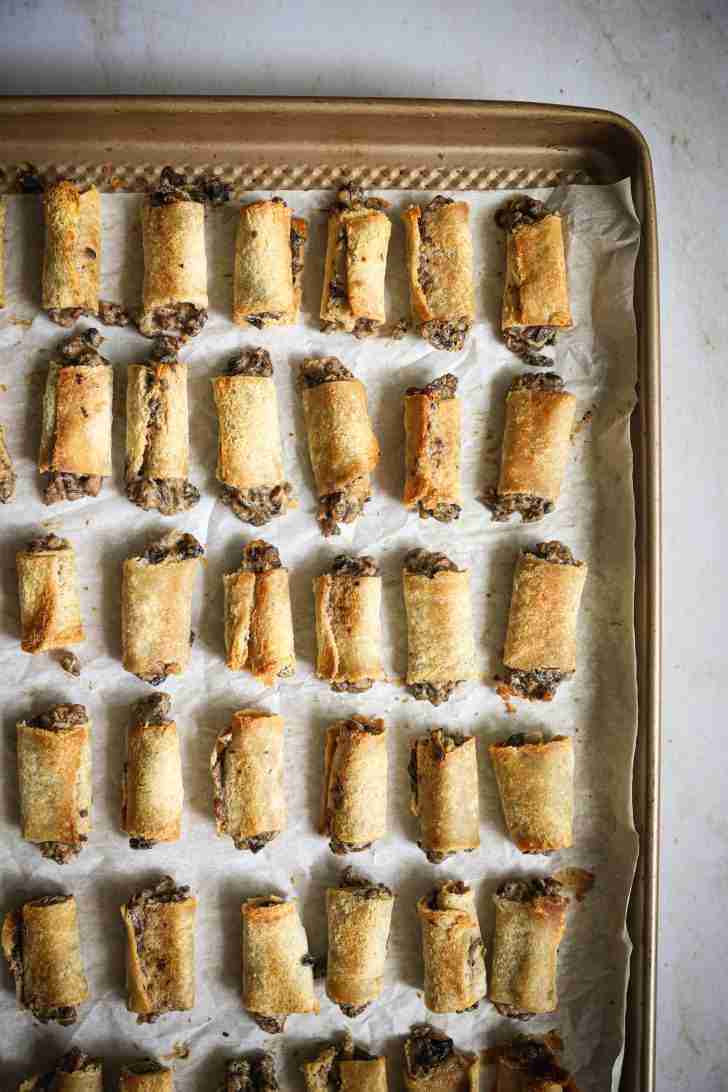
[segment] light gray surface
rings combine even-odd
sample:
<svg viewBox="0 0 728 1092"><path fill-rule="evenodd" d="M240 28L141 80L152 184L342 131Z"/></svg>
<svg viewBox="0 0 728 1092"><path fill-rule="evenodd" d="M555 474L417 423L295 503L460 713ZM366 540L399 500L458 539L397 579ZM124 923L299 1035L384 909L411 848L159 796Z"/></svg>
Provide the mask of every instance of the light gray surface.
<svg viewBox="0 0 728 1092"><path fill-rule="evenodd" d="M726 779L722 716L728 694L725 666L723 573L717 549L728 511L721 470L728 462L726 371L728 367L728 231L724 206L728 101L728 4L723 0L641 0L555 0L549 5L528 0L516 6L491 3L376 3L346 5L323 2L252 4L227 0L209 6L188 0L131 2L0 0L0 90L13 93L245 93L387 95L537 100L609 108L625 114L641 128L653 150L661 231L663 329L665 532L665 644L662 911L659 963L659 1090L716 1092L728 1082L728 978L719 954L726 942L728 820L723 802Z"/></svg>

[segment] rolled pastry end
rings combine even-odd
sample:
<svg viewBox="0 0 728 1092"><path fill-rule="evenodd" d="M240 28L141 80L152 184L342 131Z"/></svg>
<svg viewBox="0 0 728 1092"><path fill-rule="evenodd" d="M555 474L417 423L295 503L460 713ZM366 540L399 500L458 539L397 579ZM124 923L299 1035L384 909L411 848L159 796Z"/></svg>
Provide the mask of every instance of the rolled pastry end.
<svg viewBox="0 0 728 1092"><path fill-rule="evenodd" d="M327 889L328 952L326 975L326 995L338 1005L345 1017L355 1018L365 1011L380 995L382 990L394 895L388 887L355 875L352 869L346 868L338 887Z"/></svg>
<svg viewBox="0 0 728 1092"><path fill-rule="evenodd" d="M59 1090L57 1092L103 1092L103 1063L74 1047L61 1057L53 1069L24 1081L19 1087L18 1092L41 1092L45 1089Z"/></svg>
<svg viewBox="0 0 728 1092"><path fill-rule="evenodd" d="M6 504L13 500L15 493L16 477L13 465L5 440L4 428L0 424L0 503Z"/></svg>
<svg viewBox="0 0 728 1092"><path fill-rule="evenodd" d="M539 1089L545 1092L578 1092L569 1071L560 1066L559 1054L563 1046L559 1037L554 1031L542 1036L518 1036L509 1043L498 1046L488 1051L488 1058L496 1061L497 1069L495 1092L512 1092L519 1090Z"/></svg>
<svg viewBox="0 0 728 1092"><path fill-rule="evenodd" d="M329 571L314 580L315 612L317 640L316 675L329 681L334 692L365 692L384 676L380 648L380 625L381 579L377 562L368 555L357 557L338 555Z"/></svg>
<svg viewBox="0 0 728 1092"><path fill-rule="evenodd" d="M318 1013L319 1005L314 992L314 957L309 953L307 936L299 915L296 901L270 895L246 900L242 905L243 957L243 1005L260 1029L270 1034L282 1033L288 1015Z"/></svg>
<svg viewBox="0 0 728 1092"><path fill-rule="evenodd" d="M418 844L432 864L440 864L459 852L471 852L480 846L478 772L475 737L438 729L434 729L412 742L408 770L410 782L410 810L420 821L420 839Z"/></svg>
<svg viewBox="0 0 728 1092"><path fill-rule="evenodd" d="M304 1078L306 1092L326 1092L333 1088L341 1089L341 1092L387 1092L386 1059L375 1056L355 1044L350 1033L346 1030L341 1041L326 1047L311 1061L303 1063L301 1068Z"/></svg>
<svg viewBox="0 0 728 1092"><path fill-rule="evenodd" d="M479 1083L480 1061L478 1055L458 1050L451 1039L443 1032L427 1024L413 1026L404 1044L404 1083L409 1092L442 1092L445 1088L451 1092L477 1092Z"/></svg>
<svg viewBox="0 0 728 1092"><path fill-rule="evenodd" d="M226 1064L225 1084L219 1092L278 1092L279 1086L275 1068L275 1058L270 1054L264 1053L247 1058L243 1057L229 1060Z"/></svg>
<svg viewBox="0 0 728 1092"><path fill-rule="evenodd" d="M45 240L42 277L42 304L52 322L68 328L84 315L95 315L100 307L98 298L101 254L101 216L99 191L94 187L83 190L70 180L63 180L47 188L43 198L45 218Z"/></svg>
<svg viewBox="0 0 728 1092"><path fill-rule="evenodd" d="M284 723L281 717L247 709L235 713L230 727L219 736L211 758L211 771L214 787L214 811L218 836L229 835L233 840L236 849L258 853L282 832L286 824L286 806L283 780L284 746Z"/></svg>
<svg viewBox="0 0 728 1092"><path fill-rule="evenodd" d="M152 849L157 844L177 841L180 837L183 802L183 788L180 750L176 724L171 718L172 699L168 694L156 693L135 703L127 740L127 756L123 773L121 827L129 836L129 848L136 850Z"/></svg>
<svg viewBox="0 0 728 1092"><path fill-rule="evenodd" d="M447 523L458 519L461 511L460 468L460 403L457 397L458 378L448 373L421 388L412 387L407 389L405 400L406 474L404 501L406 508L417 508L421 519L433 518L439 522Z"/></svg>
<svg viewBox="0 0 728 1092"><path fill-rule="evenodd" d="M459 1013L476 1009L486 994L485 948L481 934L472 889L462 881L444 881L418 902L418 913L421 927L424 970L424 991L425 1005L430 1011L440 1013Z"/></svg>
<svg viewBox="0 0 728 1092"><path fill-rule="evenodd" d="M522 733L511 736L503 742L489 745L489 753L495 774L508 833L520 851L524 853L548 854L572 846L574 757L572 738L558 735L546 741L540 732L527 735Z"/></svg>
<svg viewBox="0 0 728 1092"><path fill-rule="evenodd" d="M293 217L285 201L278 196L270 200L254 202L241 208L236 240L233 321L239 325L249 324L259 329L277 325L290 325L296 322L301 301L305 246L307 237L307 221Z"/></svg>
<svg viewBox="0 0 728 1092"><path fill-rule="evenodd" d="M64 649L69 645L78 644L84 640L84 631L81 619L75 553L68 540L60 538L53 533L29 541L25 549L19 552L16 558L21 616L21 648L26 652L34 654L49 650Z"/></svg>
<svg viewBox="0 0 728 1092"><path fill-rule="evenodd" d="M122 1068L120 1075L119 1092L173 1092L173 1071L151 1058L145 1058Z"/></svg>
<svg viewBox="0 0 728 1092"><path fill-rule="evenodd" d="M321 830L330 838L331 851L340 855L365 850L376 840L386 834L386 808L388 769L385 726L382 720L357 716L332 724L327 731L325 746Z"/></svg>
<svg viewBox="0 0 728 1092"><path fill-rule="evenodd" d="M230 670L239 671L247 667L255 677L262 679L269 687L279 678L292 677L296 668L288 572L282 565L278 550L265 540L256 539L245 547L241 564L237 572L223 576L226 664Z"/></svg>

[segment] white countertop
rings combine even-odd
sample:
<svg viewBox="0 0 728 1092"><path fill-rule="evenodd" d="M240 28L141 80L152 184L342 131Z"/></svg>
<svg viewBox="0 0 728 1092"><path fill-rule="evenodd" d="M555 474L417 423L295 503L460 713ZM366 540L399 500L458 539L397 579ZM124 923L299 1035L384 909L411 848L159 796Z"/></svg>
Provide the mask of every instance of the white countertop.
<svg viewBox="0 0 728 1092"><path fill-rule="evenodd" d="M662 261L665 586L661 929L659 955L658 1092L717 1092L728 1087L728 976L719 953L728 941L728 897L725 734L713 711L728 701L723 570L719 563L719 539L728 522L728 493L722 487L721 467L728 469L728 229L719 186L728 135L728 5L725 0L556 0L548 5L529 0L513 5L455 0L441 7L427 0L346 5L328 0L254 5L242 0L221 0L211 5L175 0L0 0L0 93L159 93L376 95L530 100L607 108L628 116L642 131L651 147L656 177Z"/></svg>

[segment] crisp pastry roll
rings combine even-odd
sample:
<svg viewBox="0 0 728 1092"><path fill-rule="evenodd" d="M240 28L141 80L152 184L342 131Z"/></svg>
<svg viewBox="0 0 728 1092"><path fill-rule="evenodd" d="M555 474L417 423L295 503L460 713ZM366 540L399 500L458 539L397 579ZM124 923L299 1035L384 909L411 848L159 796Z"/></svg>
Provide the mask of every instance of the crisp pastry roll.
<svg viewBox="0 0 728 1092"><path fill-rule="evenodd" d="M42 429L38 464L40 473L48 475L43 487L43 502L48 505L64 500L73 501L98 494L104 478L111 474L111 449L113 370L110 364L97 350L103 340L96 329L89 329L65 339L56 355L51 357L42 406Z"/></svg>
<svg viewBox="0 0 728 1092"><path fill-rule="evenodd" d="M262 348L240 351L229 361L226 373L211 380L219 424L218 456L216 475L221 484L220 500L242 521L259 527L296 506L291 485L285 478L278 415L277 397L270 354Z"/></svg>
<svg viewBox="0 0 728 1092"><path fill-rule="evenodd" d="M43 1023L54 1022L67 1026L74 1024L78 1017L78 1006L88 998L89 992L82 961L75 899L71 895L59 894L40 897L25 903L18 910L5 914L2 927L2 949L15 983L17 999L21 1007L29 1009L37 1020Z"/></svg>
<svg viewBox="0 0 728 1092"><path fill-rule="evenodd" d="M195 1002L195 920L197 903L188 886L176 886L172 878L167 876L154 887L137 891L121 909L127 937L126 952L127 1011L137 1014L137 1024L152 1023L165 1013L191 1010Z"/></svg>
<svg viewBox="0 0 728 1092"><path fill-rule="evenodd" d="M0 425L0 503L4 504L13 500L15 493L16 481L16 477L11 458L6 443L4 430L2 425Z"/></svg>
<svg viewBox="0 0 728 1092"><path fill-rule="evenodd" d="M175 721L171 719L171 696L158 692L135 703L131 722L127 734L127 752L122 781L121 829L129 835L129 844L131 849L149 849L160 843L174 842L180 838L184 794L179 740Z"/></svg>
<svg viewBox="0 0 728 1092"><path fill-rule="evenodd" d="M316 675L330 681L332 690L339 692L362 692L371 688L384 675L380 650L381 638L380 625L381 581L378 564L369 556L355 557L340 555L334 560L330 571L314 579L315 615L317 642Z"/></svg>
<svg viewBox="0 0 728 1092"><path fill-rule="evenodd" d="M438 195L425 206L410 205L403 214L406 237L406 255L412 315L421 324L420 333L435 349L457 351L462 349L475 317L472 240L469 225L469 207L467 203Z"/></svg>
<svg viewBox="0 0 728 1092"><path fill-rule="evenodd" d="M354 875L351 869L346 869L338 887L327 888L326 896L328 931L328 950L326 976L326 994L337 1005L345 1016L352 1018L361 1014L381 995L394 899L392 891L383 884L376 884Z"/></svg>
<svg viewBox="0 0 728 1092"><path fill-rule="evenodd" d="M381 719L354 716L347 720L337 721L328 728L325 743L321 828L322 833L329 836L331 851L339 855L366 850L376 840L386 834L387 824L386 808L388 769L385 726Z"/></svg>
<svg viewBox="0 0 728 1092"><path fill-rule="evenodd" d="M501 325L507 347L529 365L549 366L554 362L537 351L553 343L559 329L573 326L569 300L562 219L560 214L549 212L541 201L522 195L511 200L496 213L496 222L506 233L506 270Z"/></svg>
<svg viewBox="0 0 728 1092"><path fill-rule="evenodd" d="M497 1065L496 1082L494 1092L579 1092L568 1071L561 1066L558 1056L562 1046L561 1041L556 1033L550 1032L543 1036L519 1036L510 1042L490 1049L487 1054Z"/></svg>
<svg viewBox="0 0 728 1092"><path fill-rule="evenodd" d="M387 202L377 198L366 197L361 187L348 183L338 190L336 201L329 212L326 256L320 313L323 332L344 330L361 339L373 335L386 319L384 289L388 246L391 232L391 222L382 210L388 206Z"/></svg>
<svg viewBox="0 0 728 1092"><path fill-rule="evenodd" d="M273 895L245 900L242 905L243 959L243 1006L261 1029L270 1034L282 1033L288 1015L318 1013L319 1005L314 992L313 958L309 953L306 933L298 913L297 900L286 900Z"/></svg>
<svg viewBox="0 0 728 1092"><path fill-rule="evenodd" d="M324 1048L315 1059L301 1065L306 1092L327 1092L334 1087L342 1092L387 1092L386 1058L379 1056L374 1056L355 1044L351 1035L346 1031L341 1042Z"/></svg>
<svg viewBox="0 0 728 1092"><path fill-rule="evenodd" d="M336 357L306 358L301 368L300 379L309 450L319 503L317 517L322 533L326 536L339 534L339 523L351 523L361 515L364 506L371 496L371 473L378 464L380 450L369 419L365 386Z"/></svg>
<svg viewBox="0 0 728 1092"><path fill-rule="evenodd" d="M476 677L475 650L471 612L470 575L467 570L460 570L445 554L429 552L423 549L414 549L404 558L403 585L407 622L408 644L407 689L416 698L438 705L449 700L458 683Z"/></svg>
<svg viewBox="0 0 728 1092"><path fill-rule="evenodd" d="M82 315L96 315L99 310L99 291L101 256L101 207L99 191L94 187L82 190L73 182L65 180L50 186L44 193L45 237L42 274L42 306L51 320L62 326L71 327Z"/></svg>
<svg viewBox="0 0 728 1092"><path fill-rule="evenodd" d="M429 1011L439 1013L459 1013L477 1008L486 993L485 947L482 938L472 889L461 881L445 881L418 901L418 913L420 921L424 970L424 1002Z"/></svg>
<svg viewBox="0 0 728 1092"><path fill-rule="evenodd" d="M170 337L159 337L154 341L148 364L129 364L127 376L127 403L125 485L127 498L144 510L157 510L163 515L172 515L193 507L200 499L200 492L187 478L189 467L189 438L187 376L187 365L176 358L182 340Z"/></svg>
<svg viewBox="0 0 728 1092"><path fill-rule="evenodd" d="M418 510L420 518L433 518L441 522L450 522L459 518L462 502L460 479L461 405L457 395L458 379L448 373L421 388L408 387L404 402L404 415L406 442L406 474L404 492L404 503L407 508Z"/></svg>
<svg viewBox="0 0 728 1092"><path fill-rule="evenodd" d="M521 852L546 854L571 846L574 804L574 758L573 743L571 737L557 736L545 741L542 732L527 735L522 733L513 735L503 742L489 745L489 753L495 774L506 825L511 838Z"/></svg>
<svg viewBox="0 0 728 1092"><path fill-rule="evenodd" d="M84 1053L79 1048L74 1047L60 1058L53 1069L25 1080L18 1086L18 1092L103 1092L103 1069L102 1062Z"/></svg>
<svg viewBox="0 0 728 1092"><path fill-rule="evenodd" d="M420 819L420 837L419 844L431 863L438 864L459 852L469 852L480 846L478 775L476 741L474 737L433 729L428 734L415 738L411 745L408 771L410 780L410 811Z"/></svg>
<svg viewBox="0 0 728 1092"><path fill-rule="evenodd" d="M296 322L301 303L305 246L307 238L307 220L292 217L291 209L281 197L246 204L240 209L235 251L233 321L239 325L249 324L259 329L274 325L290 325Z"/></svg>
<svg viewBox="0 0 728 1092"><path fill-rule="evenodd" d="M122 656L124 669L152 685L160 685L169 675L182 674L189 663L191 646L194 636L191 625L192 590L204 547L190 534L173 531L148 547L142 556L125 559L122 572Z"/></svg>
<svg viewBox="0 0 728 1092"><path fill-rule="evenodd" d="M21 621L21 647L23 651L35 654L46 650L59 649L84 641L84 632L81 619L75 553L69 541L51 533L30 541L24 550L19 551L16 557Z"/></svg>
<svg viewBox="0 0 728 1092"><path fill-rule="evenodd" d="M91 828L91 772L90 721L83 705L57 704L40 715L17 724L17 748L21 833L25 840L36 844L42 855L60 864L67 863L82 850Z"/></svg>
<svg viewBox="0 0 728 1092"><path fill-rule="evenodd" d="M498 487L486 495L485 502L496 521L507 521L513 513L520 513L523 523L537 522L554 509L560 493L563 476L569 455L576 403L576 397L564 389L563 379L552 373L540 372L518 376L512 381L506 399L506 415Z"/></svg>
<svg viewBox="0 0 728 1092"><path fill-rule="evenodd" d="M408 1092L478 1092L480 1068L479 1055L458 1050L451 1039L443 1032L425 1024L413 1027L404 1045L404 1084Z"/></svg>
<svg viewBox="0 0 728 1092"><path fill-rule="evenodd" d="M124 1067L120 1072L119 1092L174 1092L173 1071L152 1059L144 1059Z"/></svg>
<svg viewBox="0 0 728 1092"><path fill-rule="evenodd" d="M214 809L217 835L230 835L236 848L257 853L282 832L286 825L286 806L284 786L284 722L282 717L247 709L233 714L231 726L218 737L211 758L211 770L214 787Z"/></svg>
<svg viewBox="0 0 728 1092"><path fill-rule="evenodd" d="M557 541L549 541L524 549L520 555L515 568L504 654L507 686L514 695L532 700L552 701L561 682L574 673L576 666L576 624L581 597L587 573L587 563L575 560L569 548Z"/></svg>
<svg viewBox="0 0 728 1092"><path fill-rule="evenodd" d="M275 1060L271 1054L263 1053L254 1056L231 1059L226 1063L225 1081L219 1092L278 1092L279 1085L275 1069Z"/></svg>
<svg viewBox="0 0 728 1092"><path fill-rule="evenodd" d="M488 996L501 1014L517 1019L526 1019L534 1015L550 1013L556 1009L558 1002L556 980L558 948L566 927L566 917L569 900L561 894L562 886L551 877L507 881L499 887L494 897L496 915L490 983Z"/></svg>
<svg viewBox="0 0 728 1092"><path fill-rule="evenodd" d="M249 670L253 676L271 687L277 678L288 678L294 674L296 666L288 570L282 566L278 549L259 538L246 545L238 571L223 576L226 665L233 671Z"/></svg>

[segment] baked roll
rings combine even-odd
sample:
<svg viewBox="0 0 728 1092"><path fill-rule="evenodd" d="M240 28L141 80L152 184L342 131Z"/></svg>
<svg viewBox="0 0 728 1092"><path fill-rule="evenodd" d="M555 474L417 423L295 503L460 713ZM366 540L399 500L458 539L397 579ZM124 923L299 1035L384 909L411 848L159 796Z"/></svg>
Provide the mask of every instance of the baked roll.
<svg viewBox="0 0 728 1092"><path fill-rule="evenodd" d="M539 367L552 365L553 361L537 351L554 342L559 329L568 328L573 325L569 302L562 219L559 214L549 212L541 201L523 195L512 199L496 213L496 222L506 233L506 270L501 323L506 346L528 364Z"/></svg>
<svg viewBox="0 0 728 1092"><path fill-rule="evenodd" d="M218 737L211 758L211 770L214 787L214 812L218 836L229 835L233 840L236 849L257 853L282 832L286 825L286 806L284 786L284 722L282 717L249 709L234 713L230 727Z"/></svg>
<svg viewBox="0 0 728 1092"><path fill-rule="evenodd" d="M320 313L321 327L324 332L340 330L352 333L359 339L373 335L386 320L384 291L387 255L392 223L382 210L388 207L388 202L378 198L366 197L361 187L347 182L339 189L336 200L329 213L326 255Z"/></svg>
<svg viewBox="0 0 728 1092"><path fill-rule="evenodd" d="M82 850L91 828L91 770L90 723L86 710L82 705L57 704L38 716L17 724L17 751L21 832L24 840L37 844L42 856L61 864L67 863Z"/></svg>
<svg viewBox="0 0 728 1092"><path fill-rule="evenodd" d="M425 1024L413 1027L404 1045L404 1084L408 1092L478 1092L480 1068L479 1055L458 1050L451 1039L443 1032Z"/></svg>
<svg viewBox="0 0 728 1092"><path fill-rule="evenodd" d="M18 552L16 557L21 621L21 649L32 654L80 643L84 640L84 632L81 619L75 553L69 541L51 533L30 541L25 549Z"/></svg>
<svg viewBox="0 0 728 1092"><path fill-rule="evenodd" d="M345 1016L353 1018L364 1012L380 995L382 990L394 899L392 891L383 884L376 884L354 875L351 869L346 869L338 887L327 888L326 894L328 933L328 949L326 979L326 994L337 1005Z"/></svg>
<svg viewBox="0 0 728 1092"><path fill-rule="evenodd" d="M526 735L522 733L510 736L505 742L489 745L489 752L496 779L505 820L511 838L521 852L546 854L571 846L574 804L574 760L573 743L571 737L557 736L545 741L542 732Z"/></svg>
<svg viewBox="0 0 728 1092"><path fill-rule="evenodd" d="M549 541L524 549L520 555L515 568L504 654L507 686L514 695L532 700L552 701L561 682L574 673L576 666L576 628L579 606L587 572L587 563L575 560L569 548L557 541Z"/></svg>
<svg viewBox="0 0 728 1092"><path fill-rule="evenodd" d="M229 361L225 375L216 376L212 381L219 424L218 456L216 475L221 484L220 500L232 509L237 518L254 526L260 526L296 507L291 484L285 478L279 427L277 397L270 354L264 349L252 349L239 352Z"/></svg>
<svg viewBox="0 0 728 1092"><path fill-rule="evenodd" d="M331 682L331 689L337 692L364 692L384 675L380 652L381 636L380 625L381 581L378 564L369 556L355 557L341 555L335 558L330 571L314 579L315 614L317 643L316 675Z"/></svg>
<svg viewBox="0 0 728 1092"><path fill-rule="evenodd" d="M203 547L191 534L173 531L148 547L142 556L125 559L122 572L122 656L124 669L153 686L159 685L170 675L182 674L188 665L194 634L191 629L192 591Z"/></svg>
<svg viewBox="0 0 728 1092"><path fill-rule="evenodd" d="M122 1068L120 1075L119 1092L174 1092L173 1071L151 1059L144 1059Z"/></svg>
<svg viewBox="0 0 728 1092"><path fill-rule="evenodd" d="M386 834L387 826L386 804L387 796L388 762L386 744L386 730L382 720L355 715L347 720L337 721L328 728L325 743L321 828L322 833L329 836L331 851L339 855L366 850L376 840Z"/></svg>
<svg viewBox="0 0 728 1092"><path fill-rule="evenodd" d="M441 522L450 522L459 518L462 504L460 477L461 404L456 396L458 381L456 377L448 373L421 388L409 387L404 402L404 415L406 442L406 474L404 492L404 505L410 509L417 508L421 519L433 518Z"/></svg>
<svg viewBox="0 0 728 1092"><path fill-rule="evenodd" d="M242 1057L229 1060L226 1064L226 1071L225 1082L219 1092L278 1092L279 1086L275 1070L275 1061L272 1055L265 1053L246 1058Z"/></svg>
<svg viewBox="0 0 728 1092"><path fill-rule="evenodd" d="M557 1033L551 1032L543 1036L518 1036L509 1043L489 1049L487 1054L497 1065L495 1092L579 1092L569 1072L560 1065L558 1054L562 1045Z"/></svg>
<svg viewBox="0 0 728 1092"><path fill-rule="evenodd" d="M96 329L88 329L66 339L56 354L51 357L42 406L42 429L38 464L41 474L47 474L43 490L43 503L49 505L64 500L73 501L98 494L104 478L111 474L111 449L113 368L97 350L103 340Z"/></svg>
<svg viewBox="0 0 728 1092"><path fill-rule="evenodd" d="M5 915L2 927L2 949L15 983L17 999L21 1007L29 1009L35 1018L43 1023L55 1022L68 1027L77 1021L79 1005L88 999L89 993L82 961L75 899L71 895L58 894L40 897L25 903L20 908Z"/></svg>
<svg viewBox="0 0 728 1092"><path fill-rule="evenodd" d="M555 374L539 373L517 376L512 382L506 398L506 415L498 486L486 494L485 501L495 521L507 521L513 513L520 513L523 523L536 522L554 510L561 488L564 471L569 457L576 402L575 396L564 390L563 380Z"/></svg>
<svg viewBox="0 0 728 1092"><path fill-rule="evenodd" d="M404 559L403 585L407 622L408 643L407 690L417 699L438 705L449 700L458 683L476 677L469 571L460 569L444 554L414 548Z"/></svg>
<svg viewBox="0 0 728 1092"><path fill-rule="evenodd" d="M425 206L410 205L403 214L406 237L406 256L412 315L420 324L420 335L436 349L458 351L462 349L475 317L472 241L468 222L469 208L467 203L438 195Z"/></svg>
<svg viewBox="0 0 728 1092"><path fill-rule="evenodd" d="M44 193L45 237L42 274L42 306L52 321L64 327L71 327L82 315L97 315L99 308L99 292L101 257L101 207L99 191L94 187L82 190L73 182L65 180L50 186Z"/></svg>
<svg viewBox="0 0 728 1092"><path fill-rule="evenodd" d="M189 435L187 381L187 365L176 358L182 340L170 337L159 337L154 341L148 364L129 364L127 376L127 401L125 486L128 499L144 510L157 510L163 515L172 515L193 507L200 499L200 492L187 478L189 467Z"/></svg>
<svg viewBox="0 0 728 1092"><path fill-rule="evenodd" d="M197 901L189 892L189 886L176 886L172 878L167 876L154 887L137 891L120 910L127 934L126 955L127 1011L137 1014L137 1024L153 1023L164 1013L192 1010L195 1002L195 921Z"/></svg>
<svg viewBox="0 0 728 1092"><path fill-rule="evenodd" d="M472 889L461 881L445 881L418 901L418 913L420 921L424 970L424 1001L428 1010L438 1013L460 1013L475 1009L486 994L485 947L482 938Z"/></svg>
<svg viewBox="0 0 728 1092"><path fill-rule="evenodd" d="M127 755L123 770L122 785L121 828L129 837L129 846L133 849L149 849L160 843L174 842L180 838L184 794L179 740L175 721L170 719L172 699L168 694L157 693L135 703L127 736Z"/></svg>
<svg viewBox="0 0 728 1092"><path fill-rule="evenodd" d="M246 545L239 570L223 576L226 663L230 670L240 671L247 667L252 675L271 687L278 678L292 677L296 668L288 570L282 566L278 549L259 538Z"/></svg>
<svg viewBox="0 0 728 1092"><path fill-rule="evenodd" d="M558 949L566 926L566 916L569 900L561 895L562 886L551 877L508 881L499 887L494 897L496 914L489 996L501 1015L519 1019L554 1012L558 1003L556 977Z"/></svg>
<svg viewBox="0 0 728 1092"><path fill-rule="evenodd" d="M296 322L301 303L305 246L307 238L307 220L292 217L291 209L281 197L275 197L270 200L259 201L243 206L240 211L235 249L233 321L239 325L249 324L259 329L275 325L290 325Z"/></svg>
<svg viewBox="0 0 728 1092"><path fill-rule="evenodd" d="M11 458L6 443L4 430L2 425L0 425L0 503L4 504L13 500L15 494L16 478Z"/></svg>
<svg viewBox="0 0 728 1092"><path fill-rule="evenodd" d="M245 900L242 905L243 959L243 1005L260 1029L272 1035L283 1032L288 1014L318 1013L319 1005L314 992L313 957L309 954L307 937L298 913L297 900L286 900L272 895Z"/></svg>
<svg viewBox="0 0 728 1092"><path fill-rule="evenodd" d="M419 845L431 863L439 864L459 852L470 852L480 846L479 827L479 801L476 741L474 737L433 729L427 734L417 738L411 744L409 766L411 812L419 818L420 828Z"/></svg>
<svg viewBox="0 0 728 1092"><path fill-rule="evenodd" d="M379 1056L373 1056L362 1048L354 1045L352 1036L346 1031L341 1042L324 1048L316 1058L303 1064L301 1068L304 1078L306 1092L327 1092L334 1087L342 1092L387 1092L386 1058Z"/></svg>
<svg viewBox="0 0 728 1092"><path fill-rule="evenodd" d="M309 449L319 503L317 517L322 532L326 537L340 533L339 523L351 523L359 517L371 495L371 471L378 465L380 450L369 419L365 386L336 357L306 358L301 368L300 378Z"/></svg>
<svg viewBox="0 0 728 1092"><path fill-rule="evenodd" d="M53 1069L25 1080L19 1085L18 1092L82 1092L103 1092L103 1066L100 1060L92 1058L75 1047L61 1057Z"/></svg>

